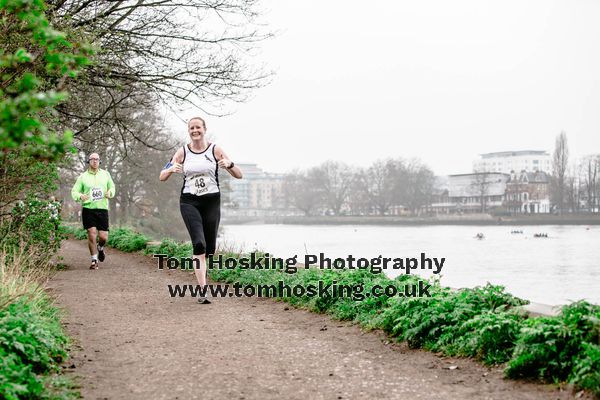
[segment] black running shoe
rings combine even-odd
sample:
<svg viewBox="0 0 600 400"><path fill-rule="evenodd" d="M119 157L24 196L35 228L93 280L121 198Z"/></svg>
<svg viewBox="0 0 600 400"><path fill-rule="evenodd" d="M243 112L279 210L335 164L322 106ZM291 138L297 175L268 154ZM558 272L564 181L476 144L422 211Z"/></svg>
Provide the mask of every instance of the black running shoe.
<svg viewBox="0 0 600 400"><path fill-rule="evenodd" d="M90 268L92 270L97 270L98 268L98 260L94 260L96 259L92 260Z"/></svg>
<svg viewBox="0 0 600 400"><path fill-rule="evenodd" d="M199 297L197 301L200 304L211 304L211 302L208 298L204 297Z"/></svg>
<svg viewBox="0 0 600 400"><path fill-rule="evenodd" d="M98 253L98 259L101 263L102 262L105 260L105 255L103 247L102 250L99 245L97 245Z"/></svg>

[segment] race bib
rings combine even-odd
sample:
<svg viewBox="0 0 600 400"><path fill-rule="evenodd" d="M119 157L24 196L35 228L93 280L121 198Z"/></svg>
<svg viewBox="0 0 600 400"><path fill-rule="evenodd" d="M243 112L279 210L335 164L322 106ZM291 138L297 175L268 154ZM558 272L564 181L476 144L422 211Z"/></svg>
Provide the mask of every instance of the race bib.
<svg viewBox="0 0 600 400"><path fill-rule="evenodd" d="M193 176L190 180L190 192L195 195L202 195L206 193L210 193L214 192L213 188L216 187L216 183L214 182L212 178L204 174L198 174Z"/></svg>
<svg viewBox="0 0 600 400"><path fill-rule="evenodd" d="M101 200L104 198L104 193L102 189L103 188L96 187L91 189L91 197L92 201L96 201Z"/></svg>

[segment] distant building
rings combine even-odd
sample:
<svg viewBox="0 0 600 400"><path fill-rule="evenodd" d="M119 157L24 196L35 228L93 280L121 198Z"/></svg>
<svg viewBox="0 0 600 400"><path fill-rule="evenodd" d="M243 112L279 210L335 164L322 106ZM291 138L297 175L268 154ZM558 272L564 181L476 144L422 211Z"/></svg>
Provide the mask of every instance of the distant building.
<svg viewBox="0 0 600 400"><path fill-rule="evenodd" d="M479 159L473 162L473 172L496 172L509 174L513 171L520 171L524 170L528 172L543 171L550 173L551 169L551 157L549 153L545 151L531 150L525 150L521 151L509 151L481 154Z"/></svg>
<svg viewBox="0 0 600 400"><path fill-rule="evenodd" d="M243 172L243 180L233 179L230 182L231 191L229 196L230 200L229 206L232 206L242 214L254 215L265 214L261 211L281 208L283 201L283 174L266 173L254 163L236 163Z"/></svg>
<svg viewBox="0 0 600 400"><path fill-rule="evenodd" d="M472 213L481 212L483 208L485 211L502 206L506 189L506 185L509 179L509 174L488 172L484 173L459 174L446 176L436 177L434 185L434 201L429 208L431 212L438 213Z"/></svg>
<svg viewBox="0 0 600 400"><path fill-rule="evenodd" d="M249 200L249 207L257 209L272 209L281 208L283 201L283 176L278 174L265 174L265 176L255 180L250 181Z"/></svg>
<svg viewBox="0 0 600 400"><path fill-rule="evenodd" d="M522 171L519 173L511 173L507 186L504 205L506 209L512 213L550 213L551 209L550 207L549 186L550 182L548 174L542 171L532 172Z"/></svg>
<svg viewBox="0 0 600 400"><path fill-rule="evenodd" d="M429 211L436 214L440 213L445 214L451 213L456 211L456 204L450 201L449 194L449 176L445 175L446 176L435 176L434 181L432 193L432 204L427 207Z"/></svg>
<svg viewBox="0 0 600 400"><path fill-rule="evenodd" d="M258 164L240 163L236 163L243 173L243 179L231 179L230 184L231 193L229 194L231 205L239 209L246 209L250 207L250 187L253 180L259 179L264 175L264 171L256 166Z"/></svg>

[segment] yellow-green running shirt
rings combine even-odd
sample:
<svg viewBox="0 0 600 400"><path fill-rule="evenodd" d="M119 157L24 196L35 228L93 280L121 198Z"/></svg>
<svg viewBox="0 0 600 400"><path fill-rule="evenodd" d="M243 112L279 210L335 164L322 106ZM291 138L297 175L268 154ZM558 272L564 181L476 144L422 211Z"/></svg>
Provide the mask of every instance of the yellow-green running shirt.
<svg viewBox="0 0 600 400"><path fill-rule="evenodd" d="M108 210L108 200L105 196L106 193L110 199L115 196L115 187L109 172L99 168L95 174L88 169L79 176L72 189L71 194L73 199L78 202L82 203L83 207L91 209L104 209ZM88 195L89 199L83 202L80 198L82 194Z"/></svg>

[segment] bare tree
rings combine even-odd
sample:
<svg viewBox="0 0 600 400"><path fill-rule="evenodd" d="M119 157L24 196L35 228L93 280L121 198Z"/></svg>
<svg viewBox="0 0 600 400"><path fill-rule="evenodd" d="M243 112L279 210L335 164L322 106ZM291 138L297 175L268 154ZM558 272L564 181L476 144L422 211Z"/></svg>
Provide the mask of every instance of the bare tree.
<svg viewBox="0 0 600 400"><path fill-rule="evenodd" d="M137 0L121 1L49 0L49 15L57 26L75 36L87 39L97 50L94 61L69 88L73 93L70 101L59 108L62 123L74 128L75 137L81 141L103 140L97 133L103 124L115 125L126 102L128 108L146 108L159 102L174 106L188 104L212 114L224 114L224 104L231 101L244 101L252 90L265 85L270 74L264 72L262 66L251 66L249 59L258 42L271 36L258 21L258 0ZM140 139L131 137L126 124L120 122L117 139L121 136L136 140ZM95 133L90 137L83 137L89 130Z"/></svg>
<svg viewBox="0 0 600 400"><path fill-rule="evenodd" d="M351 215L367 215L371 214L373 206L368 191L369 181L367 169L359 168L355 170L353 179L354 183L354 189L349 197L347 202Z"/></svg>
<svg viewBox="0 0 600 400"><path fill-rule="evenodd" d="M556 204L559 214L562 214L565 201L566 183L566 176L568 165L569 152L566 133L563 131L556 137L552 163L553 175L553 192Z"/></svg>
<svg viewBox="0 0 600 400"><path fill-rule="evenodd" d="M322 195L314 179L316 174L305 171L294 171L285 175L283 185L283 192L286 203L302 211L307 216L313 215L316 210L323 204Z"/></svg>
<svg viewBox="0 0 600 400"><path fill-rule="evenodd" d="M480 212L485 214L486 210L486 204L487 198L489 191L489 187L494 183L490 178L489 173L482 170L476 170L474 173L474 179L471 185L473 189L478 196L480 200Z"/></svg>
<svg viewBox="0 0 600 400"><path fill-rule="evenodd" d="M578 186L578 181L574 174L568 174L565 179L565 203L569 212L579 212L579 198L580 192Z"/></svg>
<svg viewBox="0 0 600 400"><path fill-rule="evenodd" d="M592 213L600 211L599 209L598 195L600 188L600 154L586 156L582 161L582 167L584 171L584 175L583 182L587 206L588 210Z"/></svg>
<svg viewBox="0 0 600 400"><path fill-rule="evenodd" d="M356 189L355 175L348 165L339 162L331 161L327 161L310 172L321 191L327 205L334 215L340 215L343 207L347 202L349 194Z"/></svg>
<svg viewBox="0 0 600 400"><path fill-rule="evenodd" d="M397 163L390 159L386 160L377 160L367 170L364 176L361 187L365 187L369 202L380 215L384 215L394 203L396 197L394 180L397 169Z"/></svg>
<svg viewBox="0 0 600 400"><path fill-rule="evenodd" d="M407 183L403 192L404 204L410 209L412 213L418 215L422 207L431 204L431 200L433 195L434 177L434 172L418 160L414 159L406 164L406 171Z"/></svg>

